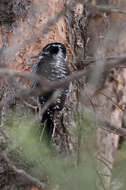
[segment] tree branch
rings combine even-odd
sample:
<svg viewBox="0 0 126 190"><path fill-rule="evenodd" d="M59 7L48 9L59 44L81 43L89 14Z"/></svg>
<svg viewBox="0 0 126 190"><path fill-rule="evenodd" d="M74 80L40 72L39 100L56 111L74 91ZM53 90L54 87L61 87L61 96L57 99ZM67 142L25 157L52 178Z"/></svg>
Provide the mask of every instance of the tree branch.
<svg viewBox="0 0 126 190"><path fill-rule="evenodd" d="M103 129L115 134L122 136L124 136L125 138L126 134L126 129L124 128L123 128L116 126L110 124L109 122L105 121L100 121L100 125L102 129L103 127Z"/></svg>
<svg viewBox="0 0 126 190"><path fill-rule="evenodd" d="M6 149L5 152L4 150L2 154L1 154L3 158L7 163L9 168L17 174L23 176L24 177L33 184L40 188L44 189L47 185L44 183L39 181L39 180L32 176L22 169L18 169L12 162L9 158L8 156L8 152Z"/></svg>
<svg viewBox="0 0 126 190"><path fill-rule="evenodd" d="M87 9L88 7L89 9L92 8L96 10L97 11L109 13L122 14L126 14L126 10L122 10L118 8L113 7L106 5L108 6L100 5L93 5L88 3L87 5Z"/></svg>

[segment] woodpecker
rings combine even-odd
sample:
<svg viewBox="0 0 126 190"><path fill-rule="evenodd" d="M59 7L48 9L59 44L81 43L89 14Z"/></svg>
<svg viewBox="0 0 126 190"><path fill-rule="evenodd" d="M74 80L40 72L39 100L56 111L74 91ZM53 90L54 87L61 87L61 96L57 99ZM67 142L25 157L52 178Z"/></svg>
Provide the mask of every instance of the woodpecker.
<svg viewBox="0 0 126 190"><path fill-rule="evenodd" d="M65 46L61 43L54 42L56 43L51 43L45 46L42 50L38 55L33 57L34 58L39 58L39 62L35 63L32 68L32 72L47 79L47 80L51 82L60 81L66 78L69 74L70 73L68 67L67 68L66 58L67 60L66 50ZM66 97L67 94L69 89L69 85L67 85L62 88L59 89L59 93L57 98L56 99L55 103L52 103L45 112L42 116L41 121L43 124L45 121L46 125L46 130L48 131L49 135L52 135L54 123L53 124L54 116L54 115L56 111L60 111L63 109ZM40 105L42 106L50 99L53 94L57 89L49 91L47 93L43 94L43 93L38 96L37 98ZM39 83L36 81L31 81L30 86L32 88L37 88L39 87Z"/></svg>

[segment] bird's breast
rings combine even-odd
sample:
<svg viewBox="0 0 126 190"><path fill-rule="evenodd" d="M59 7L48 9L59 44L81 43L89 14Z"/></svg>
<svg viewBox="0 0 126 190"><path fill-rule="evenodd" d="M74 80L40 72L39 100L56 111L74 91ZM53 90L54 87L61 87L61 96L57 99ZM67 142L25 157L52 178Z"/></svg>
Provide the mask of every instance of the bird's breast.
<svg viewBox="0 0 126 190"><path fill-rule="evenodd" d="M48 60L41 64L40 69L39 74L41 74L41 76L46 78L51 81L54 81L66 78L66 77L68 74L68 69L64 60L60 60L59 59L55 60Z"/></svg>

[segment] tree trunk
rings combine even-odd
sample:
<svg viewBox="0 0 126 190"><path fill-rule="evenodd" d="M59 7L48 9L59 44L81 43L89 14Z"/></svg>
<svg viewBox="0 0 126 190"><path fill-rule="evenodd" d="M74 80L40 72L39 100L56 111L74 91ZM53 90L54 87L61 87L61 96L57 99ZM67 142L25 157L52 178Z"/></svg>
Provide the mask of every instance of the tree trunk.
<svg viewBox="0 0 126 190"><path fill-rule="evenodd" d="M31 69L32 64L31 57L38 54L46 44L57 41L66 44L68 55L68 64L71 72L84 69L88 71L87 75L76 81L72 82L64 109L60 113L55 115L55 120L54 124L55 132L53 136L53 143L58 151L69 154L73 153L76 158L76 162L78 166L81 161L81 146L87 146L81 143L82 134L80 129L76 127L81 114L86 118L85 110L95 110L99 120L107 121L112 125L122 127L125 107L125 82L126 68L118 68L106 69L106 56L117 56L125 52L125 43L123 30L118 34L124 22L123 17L110 13L97 10L96 5L105 5L118 3L121 7L121 3L117 0L109 1L91 1L91 6L87 3L80 1L70 3L56 0L49 0L46 2L39 0L28 1L22 0L17 1L13 0L9 1L0 1L0 24L1 28L0 35L0 45L1 67L5 67L11 69L28 73ZM7 133L6 128L7 117L14 108L22 109L29 113L28 104L22 103L23 99L16 101L16 95L19 84L26 88L29 86L28 82L18 78L14 84L13 80L8 83L5 77L1 82L1 100L0 104L1 114L0 137L1 148L0 167L0 187L2 190L9 189L17 190L26 189L30 186L32 190L38 187L32 187L29 177L25 175L22 177L16 174L17 168L13 172L14 167L9 167L8 161L4 153L7 147L6 137ZM102 124L98 124L97 129L97 142L99 153L97 156L98 164L98 171L99 175L97 183L98 189L111 189L111 172L119 144L120 136L104 130ZM98 59L93 66L84 61L91 58ZM113 24L118 17L117 23L114 26ZM65 8L65 14L60 11ZM82 127L85 128L85 122ZM35 111L33 115L35 116Z"/></svg>

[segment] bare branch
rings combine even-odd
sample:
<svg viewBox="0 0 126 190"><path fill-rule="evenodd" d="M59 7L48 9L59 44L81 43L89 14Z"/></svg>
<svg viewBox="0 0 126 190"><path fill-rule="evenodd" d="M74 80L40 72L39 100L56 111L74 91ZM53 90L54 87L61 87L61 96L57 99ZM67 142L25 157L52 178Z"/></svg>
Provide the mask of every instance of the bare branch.
<svg viewBox="0 0 126 190"><path fill-rule="evenodd" d="M24 177L33 184L40 188L44 189L47 185L45 183L41 182L36 178L32 176L22 169L18 169L12 162L9 158L8 155L8 151L7 150L3 152L2 155L2 156L7 163L8 163L8 167L17 174L23 176Z"/></svg>
<svg viewBox="0 0 126 190"><path fill-rule="evenodd" d="M117 103L113 101L111 97L110 97L104 93L103 92L99 92L100 94L104 96L109 100L110 100L113 105L122 111L124 110L117 104Z"/></svg>
<svg viewBox="0 0 126 190"><path fill-rule="evenodd" d="M126 136L126 129L124 128L123 128L116 126L110 124L109 122L105 121L103 122L102 120L100 124L102 125L100 125L103 129L115 134L122 136Z"/></svg>
<svg viewBox="0 0 126 190"><path fill-rule="evenodd" d="M4 77L3 76L8 78L19 77L31 80L33 80L33 79L38 81L40 85L40 88L36 89L30 89L32 88L27 89L23 89L18 93L17 98L23 96L23 97L31 95L33 96L35 95L39 95L40 93L44 93L50 90L52 90L56 88L57 89L62 87L68 84L72 81L75 80L79 80L81 77L86 76L87 72L86 70L82 70L77 72L74 72L65 79L61 81L55 82L48 81L48 80L44 78L39 76L32 73L25 73L21 72L13 71L6 69L0 69L0 77Z"/></svg>
<svg viewBox="0 0 126 190"><path fill-rule="evenodd" d="M113 13L117 14L115 13L120 14L126 14L126 10L122 10L118 8L108 6L107 4L107 6L101 5L95 5L87 4L88 9L89 8L92 8L96 10L97 11L109 13Z"/></svg>
<svg viewBox="0 0 126 190"><path fill-rule="evenodd" d="M50 99L43 105L41 111L41 112L40 114L41 118L44 113L49 107L53 102L54 104L54 102L56 99L58 95L58 94L57 90L56 92L54 92Z"/></svg>
<svg viewBox="0 0 126 190"><path fill-rule="evenodd" d="M25 73L21 72L13 71L6 69L0 69L0 77L9 77L7 78L19 77L24 78L29 80L33 80L33 79L39 82L40 86L40 88L36 89L23 89L17 94L17 98L22 97L26 97L31 95L32 96L38 95L41 93L48 92L46 91L52 90L56 88L57 89L64 86L68 84L72 81L74 80L78 80L84 76L86 76L87 75L89 71L86 69L76 72L74 72L65 79L61 81L55 82L51 82L46 79L43 77L41 77L32 73ZM107 69L109 69L113 67L125 66L126 64L126 56L111 56L109 57L105 57L106 63L107 63L106 65ZM89 66L96 66L94 65L99 59L90 58L86 60L84 60L84 62L86 67Z"/></svg>
<svg viewBox="0 0 126 190"><path fill-rule="evenodd" d="M109 68L117 66L118 67L119 67L121 63L122 66L126 66L126 56L125 55L123 56L114 56L104 57L104 61L105 60L107 65L105 65L109 67ZM99 62L100 57L99 59L91 58L87 58L89 59L84 60L85 67L86 66L93 64L95 64L98 60Z"/></svg>

